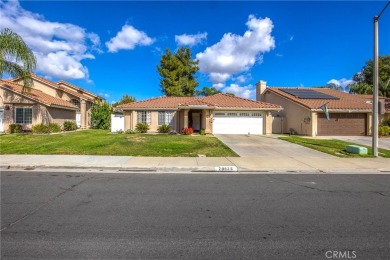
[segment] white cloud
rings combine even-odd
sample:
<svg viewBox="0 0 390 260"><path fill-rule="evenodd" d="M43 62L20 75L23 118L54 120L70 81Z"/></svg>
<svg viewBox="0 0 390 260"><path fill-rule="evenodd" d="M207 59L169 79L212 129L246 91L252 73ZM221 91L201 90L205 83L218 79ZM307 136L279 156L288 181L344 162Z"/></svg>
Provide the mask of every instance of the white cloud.
<svg viewBox="0 0 390 260"><path fill-rule="evenodd" d="M294 39L294 35L290 36L289 40L292 41Z"/></svg>
<svg viewBox="0 0 390 260"><path fill-rule="evenodd" d="M256 90L253 85L241 86L237 84L231 84L228 86L227 86L222 83L216 83L218 84L213 84L213 88L214 87L224 93L233 93L235 96L249 99L253 99L255 98Z"/></svg>
<svg viewBox="0 0 390 260"><path fill-rule="evenodd" d="M239 75L239 76L232 78L235 82L236 83L241 83L241 84L246 82L252 79L252 75L249 73L247 74Z"/></svg>
<svg viewBox="0 0 390 260"><path fill-rule="evenodd" d="M179 35L175 35L175 40L178 45L186 45L191 47L198 44L202 43L203 41L207 39L207 32L203 32L205 33L192 34L192 35L185 34Z"/></svg>
<svg viewBox="0 0 390 260"><path fill-rule="evenodd" d="M137 29L130 25L125 24L122 28L120 32L118 32L116 36L112 38L107 42L105 43L109 50L109 52L117 52L120 50L130 50L134 49L137 45L143 46L147 46L153 44L155 40L154 38L150 38L145 32L137 30Z"/></svg>
<svg viewBox="0 0 390 260"><path fill-rule="evenodd" d="M339 80L333 79L332 79L326 83L328 84L332 83L338 86L340 86L344 89L350 84L354 83L355 82L351 79L349 79L343 78Z"/></svg>
<svg viewBox="0 0 390 260"><path fill-rule="evenodd" d="M82 65L81 61L85 59L95 59L91 53L92 51L101 52L100 45L100 39L98 35L94 33L87 33L85 29L73 24L48 21L42 15L30 12L22 8L18 1L14 1L4 2L0 0L0 6L1 28L9 28L21 36L37 58L37 71L49 77L54 76L59 78L72 79L79 79L83 78L89 81L88 68Z"/></svg>
<svg viewBox="0 0 390 260"><path fill-rule="evenodd" d="M262 54L271 50L275 47L275 42L271 34L273 27L272 21L269 18L259 19L252 15L249 15L248 20L246 24L248 28L244 35L237 35L230 33L226 33L219 42L209 47L203 52L197 54L196 58L199 62L200 72L208 73L210 80L214 83L222 83L229 79L232 75L248 71L257 63L262 63Z"/></svg>

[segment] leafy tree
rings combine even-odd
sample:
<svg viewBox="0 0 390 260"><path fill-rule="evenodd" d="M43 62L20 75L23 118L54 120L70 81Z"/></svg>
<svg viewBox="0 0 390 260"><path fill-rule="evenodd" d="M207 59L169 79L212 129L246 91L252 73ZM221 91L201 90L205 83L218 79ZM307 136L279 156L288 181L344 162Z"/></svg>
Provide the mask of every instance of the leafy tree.
<svg viewBox="0 0 390 260"><path fill-rule="evenodd" d="M355 74L352 79L356 82L350 86L350 93L363 94L373 94L373 60L368 60L365 65L360 72ZM387 97L390 97L390 55L384 56L379 57L378 62L378 71L379 76L378 85L379 95Z"/></svg>
<svg viewBox="0 0 390 260"><path fill-rule="evenodd" d="M233 97L235 97L235 94L233 93L228 92L226 93L225 94L225 95Z"/></svg>
<svg viewBox="0 0 390 260"><path fill-rule="evenodd" d="M209 96L220 93L222 92L218 90L214 87L203 87L201 91L197 90L195 92L196 96Z"/></svg>
<svg viewBox="0 0 390 260"><path fill-rule="evenodd" d="M136 98L128 95L126 94L120 99L121 100L117 102L112 105L114 107L115 107L122 104L126 104L134 102L136 102Z"/></svg>
<svg viewBox="0 0 390 260"><path fill-rule="evenodd" d="M23 92L29 91L33 84L31 73L35 70L36 66L36 61L35 57L33 53L28 47L21 37L8 28L5 28L0 31L0 80L3 76L3 74L8 74L13 77L21 78L23 82Z"/></svg>
<svg viewBox="0 0 390 260"><path fill-rule="evenodd" d="M92 106L91 110L91 114L92 128L99 129L106 129L104 130L110 129L111 117L112 109L110 105L106 102L100 103L102 102L95 102Z"/></svg>
<svg viewBox="0 0 390 260"><path fill-rule="evenodd" d="M167 96L194 96L195 92L195 89L199 84L195 76L196 73L199 69L198 65L198 61L193 60L190 48L180 47L174 55L169 49L166 49L166 53L161 57L160 64L157 69L161 77L160 80L160 86L163 93Z"/></svg>

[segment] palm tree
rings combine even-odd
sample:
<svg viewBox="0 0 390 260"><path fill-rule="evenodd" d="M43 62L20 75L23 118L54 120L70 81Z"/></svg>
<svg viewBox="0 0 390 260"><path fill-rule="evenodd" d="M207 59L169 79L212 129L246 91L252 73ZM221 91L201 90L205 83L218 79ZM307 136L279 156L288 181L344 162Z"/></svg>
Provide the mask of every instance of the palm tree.
<svg viewBox="0 0 390 260"><path fill-rule="evenodd" d="M35 57L33 53L28 47L21 37L8 28L5 28L0 31L0 78L2 80L3 74L7 74L13 77L17 77L23 80L23 92L29 91L33 84L31 73L35 70L36 66L36 61Z"/></svg>

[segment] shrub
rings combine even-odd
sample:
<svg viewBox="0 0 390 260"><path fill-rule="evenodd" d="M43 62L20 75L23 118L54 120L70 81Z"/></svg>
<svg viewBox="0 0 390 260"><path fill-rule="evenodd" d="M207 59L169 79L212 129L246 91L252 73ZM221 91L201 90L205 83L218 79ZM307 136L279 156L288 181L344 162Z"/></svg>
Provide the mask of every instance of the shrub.
<svg viewBox="0 0 390 260"><path fill-rule="evenodd" d="M189 135L193 134L193 129L191 128L183 128L181 132L182 134Z"/></svg>
<svg viewBox="0 0 390 260"><path fill-rule="evenodd" d="M50 133L50 129L48 125L42 124L39 124L32 126L32 132L35 133L43 133L41 134L45 133L46 134Z"/></svg>
<svg viewBox="0 0 390 260"><path fill-rule="evenodd" d="M206 135L205 129L201 129L200 131L200 135Z"/></svg>
<svg viewBox="0 0 390 260"><path fill-rule="evenodd" d="M49 131L52 133L59 132L61 131L61 126L59 124L55 123L51 123L47 126L49 127Z"/></svg>
<svg viewBox="0 0 390 260"><path fill-rule="evenodd" d="M157 130L158 130L159 133L169 133L171 131L171 127L168 125L164 124L160 126L159 126Z"/></svg>
<svg viewBox="0 0 390 260"><path fill-rule="evenodd" d="M381 126L389 126L390 128L390 119L385 119L387 120L382 121Z"/></svg>
<svg viewBox="0 0 390 260"><path fill-rule="evenodd" d="M125 132L122 130L117 130L116 133L119 134L123 134Z"/></svg>
<svg viewBox="0 0 390 260"><path fill-rule="evenodd" d="M91 112L91 120L92 128L105 130L110 129L112 108L107 102L100 103L102 102L96 102L92 105Z"/></svg>
<svg viewBox="0 0 390 260"><path fill-rule="evenodd" d="M173 130L168 133L171 135L177 135L178 133L174 130Z"/></svg>
<svg viewBox="0 0 390 260"><path fill-rule="evenodd" d="M136 125L136 130L141 133L146 133L150 128L150 126L146 123L141 123L141 122Z"/></svg>
<svg viewBox="0 0 390 260"><path fill-rule="evenodd" d="M380 126L378 130L380 136L390 136L390 126Z"/></svg>
<svg viewBox="0 0 390 260"><path fill-rule="evenodd" d="M22 125L16 124L10 124L9 127L9 131L11 134L14 133L21 133L23 132Z"/></svg>
<svg viewBox="0 0 390 260"><path fill-rule="evenodd" d="M73 121L65 121L63 125L64 132L65 131L73 131L77 129L77 124Z"/></svg>
<svg viewBox="0 0 390 260"><path fill-rule="evenodd" d="M125 131L125 134L136 134L137 132L131 129L129 129Z"/></svg>

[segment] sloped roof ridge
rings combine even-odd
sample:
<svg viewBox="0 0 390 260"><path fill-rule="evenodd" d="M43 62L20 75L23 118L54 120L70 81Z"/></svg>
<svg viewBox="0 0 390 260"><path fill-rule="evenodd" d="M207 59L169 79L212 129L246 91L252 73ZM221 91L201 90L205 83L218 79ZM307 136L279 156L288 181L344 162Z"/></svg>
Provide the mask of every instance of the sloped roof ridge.
<svg viewBox="0 0 390 260"><path fill-rule="evenodd" d="M250 99L248 99L241 97L236 96L232 96L222 93L219 93L215 94L207 97L210 97L218 95L222 95L226 97L239 99L247 102L249 101L250 102L261 104L271 104L271 103L264 102ZM280 105L272 104L274 105L278 106Z"/></svg>
<svg viewBox="0 0 390 260"><path fill-rule="evenodd" d="M47 105L53 105L65 107L75 108L79 108L73 104L69 102L53 96L47 94L40 90L33 88L32 87L31 92L22 93L21 91L22 87L21 85L14 82L8 81L0 80L0 84L2 83L3 86L12 91L16 92L21 95L34 100L40 103ZM53 100L57 102L50 102L50 100Z"/></svg>
<svg viewBox="0 0 390 260"><path fill-rule="evenodd" d="M76 89L79 90L80 90L94 96L99 97L100 97L100 96L87 90L73 84L69 82L64 80L61 80L56 83L57 85L60 84L61 84L61 83Z"/></svg>
<svg viewBox="0 0 390 260"><path fill-rule="evenodd" d="M206 105L214 106L215 104L210 103L203 100L205 98L203 97L201 98L195 97L193 99L180 105L184 105L184 106L189 104L194 101L202 103Z"/></svg>

